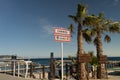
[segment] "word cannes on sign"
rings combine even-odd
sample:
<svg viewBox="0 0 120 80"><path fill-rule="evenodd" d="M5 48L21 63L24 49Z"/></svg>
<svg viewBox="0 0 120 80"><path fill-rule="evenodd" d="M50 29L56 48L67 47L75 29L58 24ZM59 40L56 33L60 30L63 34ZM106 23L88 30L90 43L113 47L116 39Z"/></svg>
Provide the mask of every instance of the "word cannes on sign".
<svg viewBox="0 0 120 80"><path fill-rule="evenodd" d="M68 29L62 28L54 28L54 35L70 35L70 31Z"/></svg>
<svg viewBox="0 0 120 80"><path fill-rule="evenodd" d="M54 28L54 40L57 42L70 42L70 31L68 29L62 28Z"/></svg>

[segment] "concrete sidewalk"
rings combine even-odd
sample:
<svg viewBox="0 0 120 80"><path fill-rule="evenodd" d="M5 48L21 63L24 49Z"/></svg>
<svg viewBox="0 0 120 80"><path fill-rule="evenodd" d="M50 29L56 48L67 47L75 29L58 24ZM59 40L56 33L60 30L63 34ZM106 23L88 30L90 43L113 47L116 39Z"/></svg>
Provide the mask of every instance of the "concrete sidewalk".
<svg viewBox="0 0 120 80"><path fill-rule="evenodd" d="M20 77L16 77L15 75L15 77L11 75L4 74L0 73L0 80L40 80L42 79L38 79L26 78L27 79ZM120 80L120 76L113 76L109 75L108 78L109 79L88 79L91 80ZM58 78L57 80L59 80ZM71 78L70 80L72 80Z"/></svg>
<svg viewBox="0 0 120 80"><path fill-rule="evenodd" d="M0 73L0 80L39 80L37 79L29 79L31 78L28 79L27 77L27 79L19 77L15 77L10 75Z"/></svg>

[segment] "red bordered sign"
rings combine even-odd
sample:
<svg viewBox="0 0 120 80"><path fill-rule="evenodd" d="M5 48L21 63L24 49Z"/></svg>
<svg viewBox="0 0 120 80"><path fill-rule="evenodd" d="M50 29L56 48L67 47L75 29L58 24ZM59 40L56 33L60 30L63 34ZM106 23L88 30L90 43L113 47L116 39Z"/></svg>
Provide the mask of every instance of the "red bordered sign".
<svg viewBox="0 0 120 80"><path fill-rule="evenodd" d="M62 28L54 28L54 40L57 42L70 42L71 41L70 36L70 31L68 29Z"/></svg>
<svg viewBox="0 0 120 80"><path fill-rule="evenodd" d="M62 28L54 28L54 35L70 35L70 31L68 29Z"/></svg>

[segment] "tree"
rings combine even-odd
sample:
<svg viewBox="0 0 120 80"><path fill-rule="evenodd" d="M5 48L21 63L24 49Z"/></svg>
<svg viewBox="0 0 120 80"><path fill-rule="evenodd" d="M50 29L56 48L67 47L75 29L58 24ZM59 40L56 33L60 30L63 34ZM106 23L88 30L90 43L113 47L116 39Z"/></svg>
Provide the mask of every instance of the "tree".
<svg viewBox="0 0 120 80"><path fill-rule="evenodd" d="M87 78L86 74L87 75L85 68L85 64L84 63L80 63L80 57L79 56L84 53L83 46L83 34L82 29L83 31L83 20L85 17L87 13L87 9L85 5L81 4L78 4L77 8L77 12L75 16L73 15L69 15L69 17L75 21L78 25L77 30L77 59L78 73L77 71L78 75L78 79L76 80L86 80ZM71 30L72 32L72 29Z"/></svg>
<svg viewBox="0 0 120 80"><path fill-rule="evenodd" d="M120 31L120 29L119 22L112 22L111 20L105 19L104 15L101 13L100 12L98 16L92 15L87 16L85 19L84 24L90 27L89 30L88 30L91 35L92 36L94 36L92 38L94 39L93 42L95 44L97 53L98 61L99 61L101 55L103 55L102 42L102 38L104 34L104 41L109 42L111 41L111 39L109 35L105 33L108 33L106 32L119 33ZM98 75L99 73L98 78L102 78L101 63L100 64L98 73ZM89 38L91 39L90 36Z"/></svg>

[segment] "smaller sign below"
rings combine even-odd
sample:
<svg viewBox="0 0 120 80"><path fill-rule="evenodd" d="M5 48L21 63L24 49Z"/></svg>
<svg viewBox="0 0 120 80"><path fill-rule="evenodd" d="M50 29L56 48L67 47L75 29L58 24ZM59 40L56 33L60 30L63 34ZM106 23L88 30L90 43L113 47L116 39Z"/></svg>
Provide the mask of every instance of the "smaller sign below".
<svg viewBox="0 0 120 80"><path fill-rule="evenodd" d="M58 35L54 35L54 40L57 42L70 42L70 36L66 36Z"/></svg>

